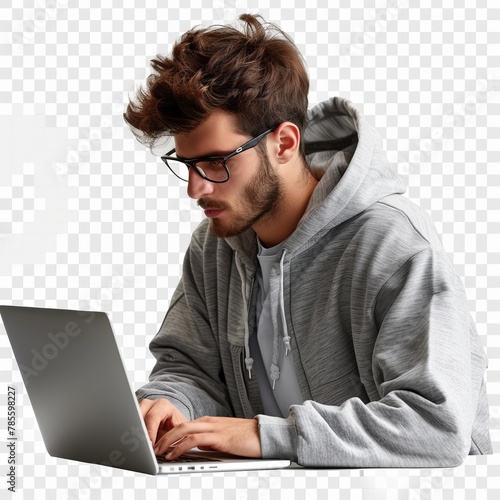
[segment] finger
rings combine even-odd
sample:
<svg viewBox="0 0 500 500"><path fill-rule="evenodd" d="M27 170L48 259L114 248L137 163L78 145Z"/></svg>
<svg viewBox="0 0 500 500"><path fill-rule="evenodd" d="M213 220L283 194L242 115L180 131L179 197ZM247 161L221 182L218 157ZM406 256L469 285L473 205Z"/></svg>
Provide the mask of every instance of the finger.
<svg viewBox="0 0 500 500"><path fill-rule="evenodd" d="M187 436L185 428L185 424L180 424L167 432L156 441L153 446L155 454L158 456L162 455L168 452L173 447L177 445L181 440Z"/></svg>
<svg viewBox="0 0 500 500"><path fill-rule="evenodd" d="M153 445L156 443L162 422L167 418L171 417L170 416L168 405L163 404L162 400L154 400L151 405L145 405L143 416L147 431L151 441Z"/></svg>
<svg viewBox="0 0 500 500"><path fill-rule="evenodd" d="M155 400L145 399L144 399L139 402L139 408L141 412L143 419L149 410L151 406L155 403Z"/></svg>
<svg viewBox="0 0 500 500"><path fill-rule="evenodd" d="M165 457L168 460L174 460L183 454L195 447L210 448L210 450L212 446L215 442L214 434L210 433L208 434L194 434L187 436L183 439L166 454Z"/></svg>
<svg viewBox="0 0 500 500"><path fill-rule="evenodd" d="M182 440L187 439L188 436L211 431L214 425L207 421L207 417L190 422L183 422L169 431L160 439L155 443L154 448L156 455L161 455L166 452L170 448L174 447L176 448Z"/></svg>
<svg viewBox="0 0 500 500"><path fill-rule="evenodd" d="M151 409L157 402L157 400L144 399L139 402L139 407L144 421L146 426L146 428L149 438L154 445L157 437L158 426L155 427L155 422L151 420L151 416L149 413Z"/></svg>

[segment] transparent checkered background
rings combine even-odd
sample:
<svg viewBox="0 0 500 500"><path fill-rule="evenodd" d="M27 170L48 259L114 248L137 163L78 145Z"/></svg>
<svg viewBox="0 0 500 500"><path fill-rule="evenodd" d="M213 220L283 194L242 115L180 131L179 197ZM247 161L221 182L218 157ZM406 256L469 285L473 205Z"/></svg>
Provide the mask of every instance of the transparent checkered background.
<svg viewBox="0 0 500 500"><path fill-rule="evenodd" d="M200 212L185 194L185 187L166 171L159 160L137 143L121 118L129 96L149 75L149 60L159 52L167 53L179 34L198 24L233 22L242 12L260 13L292 35L308 63L311 80L310 105L339 94L356 104L383 136L388 155L408 186L407 195L431 214L463 282L489 363L487 378L491 417L491 433L497 455L469 459L457 469L360 471L280 471L155 478L52 458L47 455L3 327L0 323L0 451L5 453L7 386L17 387L18 469L18 498L163 498L232 499L255 498L345 498L500 498L500 216L500 133L499 8L495 1L477 0L475 8L465 8L465 0L434 2L385 1L337 0L290 0L286 2L224 0L138 0L118 1L17 0L14 8L2 2L0 15L0 303L104 310L110 313L134 388L144 384L154 363L146 347L163 318L180 273L180 265L192 230L201 220ZM6 453L0 456L0 491L6 490Z"/></svg>

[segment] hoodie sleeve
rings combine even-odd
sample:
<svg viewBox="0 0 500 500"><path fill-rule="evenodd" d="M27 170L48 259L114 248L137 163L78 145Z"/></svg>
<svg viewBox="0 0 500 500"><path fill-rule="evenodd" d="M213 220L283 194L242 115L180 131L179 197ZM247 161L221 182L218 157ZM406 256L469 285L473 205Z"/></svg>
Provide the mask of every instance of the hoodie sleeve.
<svg viewBox="0 0 500 500"><path fill-rule="evenodd" d="M357 398L348 399L341 406L330 406L312 401L290 407L288 419L258 415L263 456L289 458L305 466L356 467L447 467L461 464L471 448L471 434L486 363L467 305L463 287L444 255L427 248L411 257L385 283L379 291L373 306L365 308L364 322L377 332L373 346L363 352L358 348L357 356L370 357L372 374L380 399L366 403Z"/></svg>
<svg viewBox="0 0 500 500"><path fill-rule="evenodd" d="M171 304L159 331L150 344L150 349L157 361L150 376L150 381L139 389L136 394L139 401L145 398L154 399L164 398L170 400L189 420L208 415L231 416L226 387L223 380L220 358L217 342L209 322L204 299L202 253L200 246L194 236L183 262L183 275L171 300Z"/></svg>

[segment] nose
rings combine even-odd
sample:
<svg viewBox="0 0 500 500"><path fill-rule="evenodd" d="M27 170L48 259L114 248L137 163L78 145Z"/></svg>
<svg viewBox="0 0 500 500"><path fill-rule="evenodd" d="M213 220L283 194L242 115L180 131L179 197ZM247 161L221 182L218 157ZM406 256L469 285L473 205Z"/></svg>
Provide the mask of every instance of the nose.
<svg viewBox="0 0 500 500"><path fill-rule="evenodd" d="M212 194L215 188L215 184L202 178L195 170L194 168L189 168L189 172L187 192L189 197L193 199L198 199L204 196Z"/></svg>

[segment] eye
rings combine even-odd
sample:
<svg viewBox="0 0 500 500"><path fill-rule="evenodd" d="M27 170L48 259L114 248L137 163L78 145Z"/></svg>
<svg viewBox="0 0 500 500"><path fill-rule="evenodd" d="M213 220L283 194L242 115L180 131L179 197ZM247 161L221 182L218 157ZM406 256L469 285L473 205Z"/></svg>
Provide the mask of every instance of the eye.
<svg viewBox="0 0 500 500"><path fill-rule="evenodd" d="M206 178L217 182L221 182L226 181L228 177L224 164L223 159L213 159L197 162L196 165L197 170Z"/></svg>
<svg viewBox="0 0 500 500"><path fill-rule="evenodd" d="M202 170L207 171L223 169L223 161L219 159L210 159L212 160L207 160L199 162L197 162L196 166L202 169Z"/></svg>

